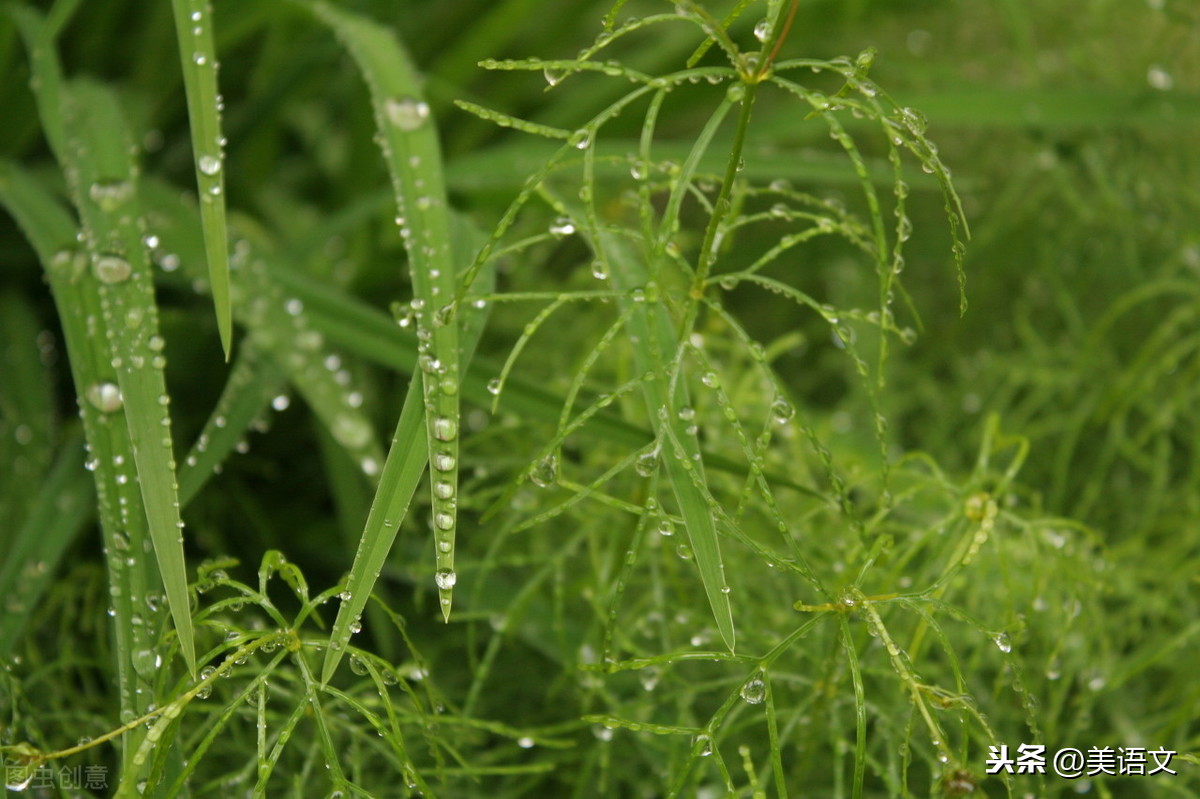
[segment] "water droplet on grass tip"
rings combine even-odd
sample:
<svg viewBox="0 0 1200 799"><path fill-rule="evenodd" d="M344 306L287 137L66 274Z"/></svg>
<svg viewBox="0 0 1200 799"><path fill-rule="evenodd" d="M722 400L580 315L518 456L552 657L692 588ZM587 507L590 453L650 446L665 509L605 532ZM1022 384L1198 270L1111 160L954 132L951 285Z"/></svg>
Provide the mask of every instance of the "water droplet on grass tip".
<svg viewBox="0 0 1200 799"><path fill-rule="evenodd" d="M488 392L494 395L498 395L500 393L502 386L501 380L498 378L493 378L488 382L487 387Z"/></svg>
<svg viewBox="0 0 1200 799"><path fill-rule="evenodd" d="M454 587L457 581L457 575L453 570L445 569L441 569L436 572L435 577L435 581L439 589L448 590Z"/></svg>
<svg viewBox="0 0 1200 799"><path fill-rule="evenodd" d="M385 106L385 111L389 121L396 127L403 131L414 131L421 127L429 116L430 110L426 102L408 98L393 98L386 101Z"/></svg>
<svg viewBox="0 0 1200 799"><path fill-rule="evenodd" d="M107 284L116 284L128 279L132 273L132 267L127 260L117 255L104 255L96 259L94 266L95 274L100 281Z"/></svg>
<svg viewBox="0 0 1200 799"><path fill-rule="evenodd" d="M1005 633L998 633L993 636L993 640L994 642L1001 652L1006 654L1011 652L1012 646L1010 639Z"/></svg>

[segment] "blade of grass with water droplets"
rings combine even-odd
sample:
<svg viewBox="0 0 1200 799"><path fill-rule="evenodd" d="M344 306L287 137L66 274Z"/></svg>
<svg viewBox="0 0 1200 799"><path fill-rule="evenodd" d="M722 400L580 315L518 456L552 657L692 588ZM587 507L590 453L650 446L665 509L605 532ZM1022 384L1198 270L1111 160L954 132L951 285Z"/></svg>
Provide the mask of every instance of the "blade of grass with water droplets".
<svg viewBox="0 0 1200 799"><path fill-rule="evenodd" d="M670 317L666 309L651 297L636 298L631 295L619 301L622 311L630 311L629 330L636 366L640 373L653 373L654 379L643 381L643 394L657 438L666 451L663 460L672 489L680 508L704 589L723 640L732 652L735 645L735 630L710 498L696 485L703 482L703 460L696 436L688 430L689 423L680 416L688 404L686 387L682 381L669 381L668 375L678 344ZM642 288L647 277L646 270L630 251L626 243L614 234L600 231L594 240L594 246L604 251L605 260L612 268L611 277L614 287L629 292Z"/></svg>
<svg viewBox="0 0 1200 799"><path fill-rule="evenodd" d="M399 213L399 228L407 248L414 291L413 307L419 340L418 365L423 374L427 437L432 471L432 499L439 599L444 619L449 619L454 581L454 540L457 521L459 398L460 375L457 309L453 306L457 284L451 244L451 230L437 132L420 88L420 79L412 63L392 33L368 19L338 9L324 2L305 2L319 18L333 29L358 65L369 88L385 162L391 175Z"/></svg>
<svg viewBox="0 0 1200 799"><path fill-rule="evenodd" d="M222 346L228 361L232 346L232 314L227 231L225 215L223 136L221 132L220 101L217 80L217 65L210 0L173 0L173 10L180 53L192 140L209 278Z"/></svg>
<svg viewBox="0 0 1200 799"><path fill-rule="evenodd" d="M0 162L0 198L37 252L48 279L61 324L89 451L88 468L94 470L97 509L104 539L117 664L117 682L122 719L143 715L153 698L153 692L142 690L137 653L153 651L150 632L159 623L145 624L153 609L143 604L148 595L148 586L155 584L153 571L145 558L135 557L147 542L146 516L125 510L141 506L137 483L128 479L128 464L133 458L121 397L111 365L105 322L93 278L89 280L87 256L77 250L75 223L48 188L17 167ZM50 101L47 95L38 94L40 108ZM127 748L125 764L129 763L133 750ZM133 732L134 743L143 733L141 729Z"/></svg>
<svg viewBox="0 0 1200 799"><path fill-rule="evenodd" d="M411 382L380 480L379 489L372 504L350 575L341 597L342 603L335 621L321 672L321 683L326 683L333 674L352 635L352 626L360 617L389 552L428 461L428 444L424 428L422 375L417 373Z"/></svg>
<svg viewBox="0 0 1200 799"><path fill-rule="evenodd" d="M99 296L131 444L141 498L140 509L145 513L161 577L186 665L193 674L196 666L169 415L163 369L165 365L149 258L141 239L141 207L137 201L136 168L131 156L134 149L115 94L97 84L79 83L71 86L66 101L67 139L65 170L83 225L91 268L89 275Z"/></svg>

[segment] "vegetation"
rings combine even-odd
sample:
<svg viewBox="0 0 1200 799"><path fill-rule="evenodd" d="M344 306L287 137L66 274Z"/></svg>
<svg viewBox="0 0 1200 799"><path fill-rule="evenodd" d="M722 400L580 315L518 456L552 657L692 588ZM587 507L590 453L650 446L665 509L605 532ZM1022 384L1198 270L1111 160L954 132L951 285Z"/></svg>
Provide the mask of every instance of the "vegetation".
<svg viewBox="0 0 1200 799"><path fill-rule="evenodd" d="M1200 288L1198 11L1185 1L973 4L794 1L590 3L476 2L102 2L8 2L0 19L0 258L0 554L0 736L8 789L46 796L947 796L1194 796L1200 793L1197 660L1200 655ZM1169 774L1104 773L1101 748L1174 752ZM987 773L999 746L1044 745L1046 773ZM1072 746L1090 759L1077 780L1055 775L1051 755Z"/></svg>

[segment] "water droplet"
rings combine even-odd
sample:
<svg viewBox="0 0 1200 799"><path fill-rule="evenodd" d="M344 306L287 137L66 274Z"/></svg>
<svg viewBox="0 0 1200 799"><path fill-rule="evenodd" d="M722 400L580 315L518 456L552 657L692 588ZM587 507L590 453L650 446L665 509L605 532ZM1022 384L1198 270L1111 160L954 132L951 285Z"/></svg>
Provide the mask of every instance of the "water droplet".
<svg viewBox="0 0 1200 799"><path fill-rule="evenodd" d="M658 452L656 448L652 447L639 455L635 461L635 469L640 476L645 477L650 477L658 467Z"/></svg>
<svg viewBox="0 0 1200 799"><path fill-rule="evenodd" d="M150 649L136 651L133 656L133 665L136 672L141 676L148 679L153 677L157 669L161 667L162 661L161 655Z"/></svg>
<svg viewBox="0 0 1200 799"><path fill-rule="evenodd" d="M663 517L660 521L658 527L658 532L663 536L672 536L675 531L675 525L673 521L667 517Z"/></svg>
<svg viewBox="0 0 1200 799"><path fill-rule="evenodd" d="M589 131L585 129L580 129L575 132L570 141L576 149L583 150L587 149L591 144L591 135Z"/></svg>
<svg viewBox="0 0 1200 799"><path fill-rule="evenodd" d="M435 526L440 530L447 531L453 529L455 521L454 516L448 513L437 513L434 517Z"/></svg>
<svg viewBox="0 0 1200 799"><path fill-rule="evenodd" d="M553 87L559 83L564 77L564 73L562 70L558 70L547 67L543 70L543 75L547 83L551 87Z"/></svg>
<svg viewBox="0 0 1200 799"><path fill-rule="evenodd" d="M528 749L532 748L535 744L535 740L531 738L526 736L518 739L517 743L519 747L524 749Z"/></svg>
<svg viewBox="0 0 1200 799"><path fill-rule="evenodd" d="M558 462L557 457L553 454L549 454L538 461L530 470L529 475L532 482L536 485L543 488L550 486L556 482L558 474Z"/></svg>
<svg viewBox="0 0 1200 799"><path fill-rule="evenodd" d="M199 157L197 163L198 168L203 174L211 177L217 175L221 169L221 161L220 157L207 154Z"/></svg>
<svg viewBox="0 0 1200 799"><path fill-rule="evenodd" d="M435 581L439 589L448 590L454 587L457 581L457 576L455 571L448 569L439 569L435 575Z"/></svg>
<svg viewBox="0 0 1200 799"><path fill-rule="evenodd" d="M756 678L746 683L741 689L740 694L743 700L750 704L760 704L766 699L766 686L763 680Z"/></svg>
<svg viewBox="0 0 1200 799"><path fill-rule="evenodd" d="M433 488L434 494L441 499L451 499L454 495L454 487L450 482L444 481L435 481Z"/></svg>
<svg viewBox="0 0 1200 799"><path fill-rule="evenodd" d="M1001 652L1006 654L1011 652L1012 645L1010 640L1006 633L998 633L992 636L994 642Z"/></svg>
<svg viewBox="0 0 1200 799"><path fill-rule="evenodd" d="M500 393L502 386L501 380L498 378L492 378L487 384L487 388L488 392L494 395L498 395Z"/></svg>
<svg viewBox="0 0 1200 799"><path fill-rule="evenodd" d="M87 389L86 396L89 403L97 409L104 413L112 413L122 408L123 400L119 387L115 383L109 382L95 383Z"/></svg>
<svg viewBox="0 0 1200 799"><path fill-rule="evenodd" d="M570 235L574 233L576 229L571 219L565 216L561 216L556 218L549 228L549 233L553 236L558 237L562 237Z"/></svg>
<svg viewBox="0 0 1200 799"><path fill-rule="evenodd" d="M434 420L433 431L435 438L442 441L451 441L456 438L458 430L458 424L455 420L448 417L440 417Z"/></svg>
<svg viewBox="0 0 1200 799"><path fill-rule="evenodd" d="M132 273L132 267L127 260L117 255L103 255L96 259L94 266L95 274L100 281L109 284L116 284L128 279Z"/></svg>
<svg viewBox="0 0 1200 799"><path fill-rule="evenodd" d="M770 36L771 28L769 20L763 19L756 24L753 31L755 38L760 42L765 43Z"/></svg>
<svg viewBox="0 0 1200 799"><path fill-rule="evenodd" d="M456 463L456 458L448 452L438 452L433 459L433 465L436 470L444 472L454 470Z"/></svg>
<svg viewBox="0 0 1200 799"><path fill-rule="evenodd" d="M348 629L351 634L356 634L360 633L362 629L362 622L356 619L349 624Z"/></svg>
<svg viewBox="0 0 1200 799"><path fill-rule="evenodd" d="M1147 74L1147 83L1153 88L1160 91L1170 91L1174 86L1174 77L1161 66L1156 64L1149 67Z"/></svg>
<svg viewBox="0 0 1200 799"><path fill-rule="evenodd" d="M719 378L715 372L707 372L701 377L701 381L707 388L718 388L720 384Z"/></svg>
<svg viewBox="0 0 1200 799"><path fill-rule="evenodd" d="M273 409L280 412L286 410L290 405L290 400L289 396L285 394L275 396L271 403Z"/></svg>
<svg viewBox="0 0 1200 799"><path fill-rule="evenodd" d="M786 399L779 397L772 403L771 408L772 417L777 424L783 425L788 423L795 415L795 409Z"/></svg>
<svg viewBox="0 0 1200 799"><path fill-rule="evenodd" d="M692 421L695 417L695 410L689 406L683 406L678 412L678 416L681 420L688 421Z"/></svg>
<svg viewBox="0 0 1200 799"><path fill-rule="evenodd" d="M112 212L130 200L134 194L134 188L131 182L123 180L116 181L98 181L89 187L89 198L107 212Z"/></svg>
<svg viewBox="0 0 1200 799"><path fill-rule="evenodd" d="M426 102L408 98L393 98L386 101L385 106L385 111L389 121L396 127L403 131L414 131L421 127L429 116L430 110Z"/></svg>
<svg viewBox="0 0 1200 799"><path fill-rule="evenodd" d="M692 740L693 749L696 749L699 757L706 757L711 755L713 751L711 738L708 734L700 733L694 736Z"/></svg>

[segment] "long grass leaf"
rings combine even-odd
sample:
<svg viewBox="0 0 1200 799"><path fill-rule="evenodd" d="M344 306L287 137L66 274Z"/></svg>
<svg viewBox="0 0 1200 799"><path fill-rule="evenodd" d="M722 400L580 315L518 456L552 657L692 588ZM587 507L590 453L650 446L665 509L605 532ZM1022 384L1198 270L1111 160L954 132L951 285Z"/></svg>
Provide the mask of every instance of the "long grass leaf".
<svg viewBox="0 0 1200 799"><path fill-rule="evenodd" d="M629 293L620 302L623 312L630 312L629 331L638 372L653 375L653 379L643 381L644 399L660 446L665 450L663 459L672 489L680 508L703 586L718 628L726 645L733 650L736 643L731 606L711 503L712 499L698 487L703 484L703 464L699 442L690 428L687 390L682 381L670 381L671 361L679 345L668 311L652 297L647 298L646 271L623 240L611 233L600 232L595 244L612 267L613 286Z"/></svg>
<svg viewBox="0 0 1200 799"><path fill-rule="evenodd" d="M232 320L228 244L225 210L223 137L221 129L220 98L217 81L217 63L211 6L208 0L173 0L172 4L181 61L191 134L209 276L222 346L228 361L232 346Z"/></svg>
<svg viewBox="0 0 1200 799"><path fill-rule="evenodd" d="M106 553L117 664L117 684L122 717L133 718L144 713L153 699L151 692L143 690L138 665L155 662L150 630L157 625L150 599L157 589L157 579L145 558L134 556L149 544L145 514L129 510L141 508L137 480L130 480L128 464L133 460L131 440L121 406L121 396L111 364L106 321L100 308L100 299L89 278L87 256L77 249L75 222L49 190L29 174L12 165L0 162L0 200L15 218L41 260L59 314L88 448L87 467L94 472L95 493ZM125 762L128 766L133 752L127 752ZM143 733L139 730L133 737L134 743ZM47 98L39 97L40 106Z"/></svg>
<svg viewBox="0 0 1200 799"><path fill-rule="evenodd" d="M369 88L385 162L391 175L399 214L398 225L408 252L414 291L413 309L420 342L418 364L423 373L427 439L433 475L432 497L438 592L443 617L449 619L455 578L454 561L458 503L459 391L462 378L459 361L458 310L453 303L456 286L450 223L437 133L413 63L390 31L368 20L319 1L304 3L334 31L355 60Z"/></svg>
<svg viewBox="0 0 1200 799"><path fill-rule="evenodd" d="M164 340L160 334L148 253L143 244L136 188L137 170L131 156L133 148L116 96L97 84L81 83L72 86L67 101L67 158L64 166L83 225L90 261L90 276L99 295L131 445L142 502L162 580L184 658L190 671L195 672L196 666L171 435L164 375Z"/></svg>
<svg viewBox="0 0 1200 799"><path fill-rule="evenodd" d="M380 480L379 490L372 505L349 578L341 597L342 603L334 625L321 672L321 683L327 682L336 669L385 562L428 460L428 450L424 430L424 419L421 380L419 373L411 382Z"/></svg>

